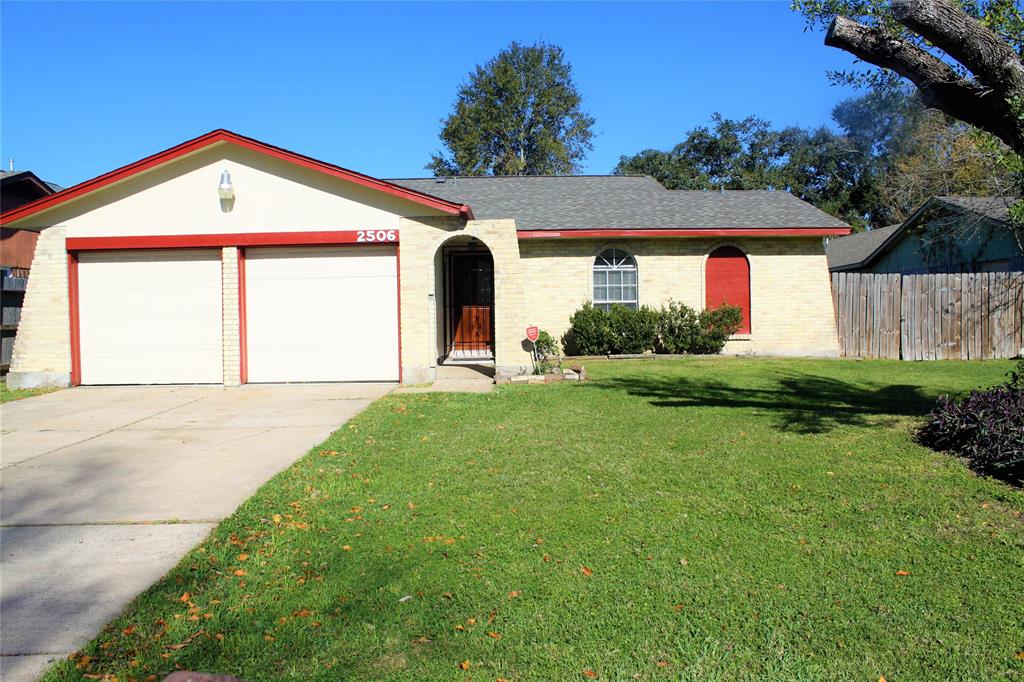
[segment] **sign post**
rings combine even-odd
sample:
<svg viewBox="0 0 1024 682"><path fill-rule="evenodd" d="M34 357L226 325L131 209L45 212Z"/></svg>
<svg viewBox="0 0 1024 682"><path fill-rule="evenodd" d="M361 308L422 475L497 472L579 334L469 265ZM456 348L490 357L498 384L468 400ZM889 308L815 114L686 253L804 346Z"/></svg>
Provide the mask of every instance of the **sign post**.
<svg viewBox="0 0 1024 682"><path fill-rule="evenodd" d="M539 328L534 325L526 327L526 338L531 343L532 349L531 353L535 374L538 370L538 362L536 342L539 337Z"/></svg>

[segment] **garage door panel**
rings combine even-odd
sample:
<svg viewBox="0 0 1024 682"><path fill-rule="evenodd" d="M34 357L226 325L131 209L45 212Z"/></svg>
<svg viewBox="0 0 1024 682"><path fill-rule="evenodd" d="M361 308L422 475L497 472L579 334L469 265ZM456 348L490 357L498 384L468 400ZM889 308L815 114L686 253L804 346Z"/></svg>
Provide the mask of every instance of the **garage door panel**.
<svg viewBox="0 0 1024 682"><path fill-rule="evenodd" d="M318 247L249 249L246 253L246 300L248 379L252 382L359 381L395 381L398 377L397 271L394 246L380 247Z"/></svg>
<svg viewBox="0 0 1024 682"><path fill-rule="evenodd" d="M222 315L220 251L184 251L133 251L81 253L78 260L79 326L82 384L222 383Z"/></svg>

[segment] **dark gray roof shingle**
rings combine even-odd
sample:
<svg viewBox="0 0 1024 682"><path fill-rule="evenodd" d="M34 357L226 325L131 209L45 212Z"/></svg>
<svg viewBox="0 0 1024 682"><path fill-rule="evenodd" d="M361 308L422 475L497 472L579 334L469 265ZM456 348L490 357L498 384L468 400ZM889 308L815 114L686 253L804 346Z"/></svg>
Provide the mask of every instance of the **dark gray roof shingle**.
<svg viewBox="0 0 1024 682"><path fill-rule="evenodd" d="M392 183L454 202L469 204L478 219L514 218L519 230L640 229L843 228L847 225L786 192L772 191L686 191L668 190L649 176L489 176L479 177L391 179Z"/></svg>
<svg viewBox="0 0 1024 682"><path fill-rule="evenodd" d="M864 262L891 236L903 225L897 224L888 227L872 229L868 231L829 240L825 247L829 269L831 270L853 266Z"/></svg>

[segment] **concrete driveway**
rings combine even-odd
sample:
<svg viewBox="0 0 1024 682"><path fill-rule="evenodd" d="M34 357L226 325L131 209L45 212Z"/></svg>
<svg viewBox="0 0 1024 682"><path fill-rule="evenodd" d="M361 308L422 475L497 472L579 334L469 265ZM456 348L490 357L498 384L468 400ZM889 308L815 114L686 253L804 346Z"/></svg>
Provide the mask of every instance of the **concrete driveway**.
<svg viewBox="0 0 1024 682"><path fill-rule="evenodd" d="M6 404L0 410L3 431L0 446L0 676L4 682L35 679L48 663L81 647L138 594L162 576L189 549L275 473L285 468L393 386L388 384L307 384L303 385L252 385L236 388L187 386L77 388Z"/></svg>

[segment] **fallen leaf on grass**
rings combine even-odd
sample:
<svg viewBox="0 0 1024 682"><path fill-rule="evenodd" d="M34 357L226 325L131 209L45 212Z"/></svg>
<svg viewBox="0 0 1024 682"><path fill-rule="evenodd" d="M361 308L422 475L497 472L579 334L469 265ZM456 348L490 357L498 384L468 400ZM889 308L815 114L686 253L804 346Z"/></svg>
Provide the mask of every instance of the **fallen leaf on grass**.
<svg viewBox="0 0 1024 682"><path fill-rule="evenodd" d="M248 554L243 553L238 555L237 560L240 561L245 561L249 558Z"/></svg>
<svg viewBox="0 0 1024 682"><path fill-rule="evenodd" d="M203 629L201 629L191 635L181 642L176 644L168 645L167 648L173 650L179 650L189 645L192 641L205 632Z"/></svg>
<svg viewBox="0 0 1024 682"><path fill-rule="evenodd" d="M522 593L519 591L512 591L508 593L508 597L511 598L517 598Z"/></svg>
<svg viewBox="0 0 1024 682"><path fill-rule="evenodd" d="M353 548L349 545L345 545L341 548L345 551L351 551L352 549Z"/></svg>
<svg viewBox="0 0 1024 682"><path fill-rule="evenodd" d="M895 572L895 575L900 576L908 576L912 574L908 571L904 570L899 570Z"/></svg>
<svg viewBox="0 0 1024 682"><path fill-rule="evenodd" d="M190 600L191 596L189 592L185 592L179 597L179 601L183 603L187 602Z"/></svg>
<svg viewBox="0 0 1024 682"><path fill-rule="evenodd" d="M487 633L488 637L492 638L493 639L501 639L502 635L499 633L491 631Z"/></svg>
<svg viewBox="0 0 1024 682"><path fill-rule="evenodd" d="M1024 651L1020 651L1015 654L1015 657L1019 660L1024 660Z"/></svg>
<svg viewBox="0 0 1024 682"><path fill-rule="evenodd" d="M595 672L588 668L588 669L583 670L581 674L588 679L595 679L598 677Z"/></svg>
<svg viewBox="0 0 1024 682"><path fill-rule="evenodd" d="M586 566L582 566L580 569L581 573L586 577L591 577L593 574L593 570Z"/></svg>
<svg viewBox="0 0 1024 682"><path fill-rule="evenodd" d="M243 569L237 569L232 573L236 576L239 577L243 577L247 575L247 571Z"/></svg>
<svg viewBox="0 0 1024 682"><path fill-rule="evenodd" d="M459 668L464 671L468 671L470 668L471 663L467 660L460 662L459 664Z"/></svg>

